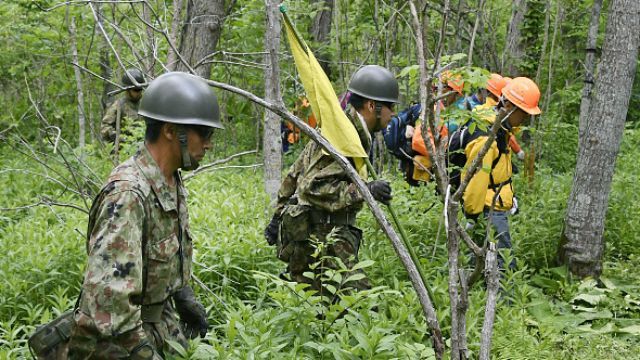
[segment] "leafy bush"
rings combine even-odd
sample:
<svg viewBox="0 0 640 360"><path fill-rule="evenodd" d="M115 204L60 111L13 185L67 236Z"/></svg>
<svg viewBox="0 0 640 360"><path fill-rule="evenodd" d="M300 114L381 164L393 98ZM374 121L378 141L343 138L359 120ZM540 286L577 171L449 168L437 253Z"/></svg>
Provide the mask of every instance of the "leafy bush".
<svg viewBox="0 0 640 360"><path fill-rule="evenodd" d="M367 211L362 211L357 222L364 231L360 260L374 288L370 291L350 294L329 308L306 286L283 281L278 276L286 264L277 260L261 234L269 218L269 199L263 191L261 171L229 169L200 174L188 182L191 226L195 240L195 275L206 287L196 286L196 292L208 310L212 328L205 339L193 341L189 349L178 348L179 358L192 359L301 358L305 359L328 358L346 359L369 358L434 358L431 342L416 294L390 244ZM521 214L511 218L517 271L505 273L493 339L493 356L498 359L541 358L545 359L634 357L640 347L637 339L640 319L640 276L636 270L640 264L640 255L634 246L636 219L627 215L637 207L631 181L638 177L633 162L639 140L638 132L630 129L625 135L612 193L607 225L608 255L602 280L572 281L564 268L556 268L553 262L572 178L540 163L534 183L529 186L518 176L514 183L522 204ZM38 206L0 212L0 274L5 280L0 286L0 358L16 359L27 357L26 338L38 326L74 305L86 260L84 234L87 215L69 207ZM441 221L442 207L431 186L411 188L399 180L393 180L394 206L424 267L445 338L450 334L446 239ZM0 208L10 208L37 202L43 195L83 207L80 199L45 177L7 169L42 171L31 161L13 151L2 151L1 162L5 165L0 176ZM477 357L486 291L480 283L471 288L467 321L470 357ZM88 150L84 159L103 179L111 166L102 151ZM52 168L64 175L63 163L48 161ZM43 148L43 154L55 159L50 148ZM59 148L72 160L69 148ZM79 170L82 166L78 161L70 161Z"/></svg>

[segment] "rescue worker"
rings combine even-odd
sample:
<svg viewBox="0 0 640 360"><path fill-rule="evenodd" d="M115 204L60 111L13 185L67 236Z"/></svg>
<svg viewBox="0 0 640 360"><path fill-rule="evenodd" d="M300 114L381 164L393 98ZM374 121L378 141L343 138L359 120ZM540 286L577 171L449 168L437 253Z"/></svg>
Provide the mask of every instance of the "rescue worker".
<svg viewBox="0 0 640 360"><path fill-rule="evenodd" d="M480 116L493 117L495 113L494 111L500 100L499 100L502 94L502 90L511 80L511 78L504 77L493 72L488 80L486 89L487 91L486 101L482 104L473 107L473 111L477 113ZM511 134L509 138L509 147L519 160L524 160L525 156L525 152L524 152L516 139L515 134ZM516 168L514 168L514 173L517 173Z"/></svg>
<svg viewBox="0 0 640 360"><path fill-rule="evenodd" d="M78 306L75 311L75 324L69 344L69 359L160 359L174 352L167 341L173 341L187 348L187 338L204 337L207 331L207 315L204 307L198 302L190 285L192 269L193 240L190 233L186 194L179 171L196 169L205 153L212 148L211 137L214 128L222 128L217 97L211 88L200 78L182 72L169 72L152 81L140 105L139 114L146 122L145 141L136 154L115 168L95 200L90 211L87 244L88 260Z"/></svg>
<svg viewBox="0 0 640 360"><path fill-rule="evenodd" d="M277 246L277 257L288 263L287 273L294 282L309 284L330 302L337 301L337 292L329 291L322 280L323 268L340 269L336 261L325 256L339 258L349 270L358 260L358 253L362 238L362 231L356 227L356 216L363 206L363 198L340 165L315 142L309 142L289 171L280 187L274 216L265 230L265 236L269 244ZM348 89L351 94L345 112L358 131L360 143L368 153L372 142L372 133L384 129L394 114L394 105L398 102L399 86L393 74L385 68L377 65L368 65L359 69L351 78ZM390 184L383 180L375 180L366 184L376 200L388 204L392 197ZM364 278L344 284L345 291L370 289L370 282ZM315 275L312 280L303 274L312 271ZM343 279L349 278L353 271L342 274ZM313 256L317 249L321 249L320 254ZM340 291L340 284L333 284ZM311 266L318 261L320 266Z"/></svg>
<svg viewBox="0 0 640 360"><path fill-rule="evenodd" d="M115 151L117 154L123 143L133 144L143 139L132 138L136 132L134 128L141 128L140 133L144 128L144 123L138 119L138 109L143 90L142 86L145 82L144 74L138 69L132 68L126 71L121 80L122 87L126 89L124 97L113 102L106 111L101 123L100 133L103 141L113 143Z"/></svg>
<svg viewBox="0 0 640 360"><path fill-rule="evenodd" d="M410 186L419 186L420 182L428 182L431 177L431 160L428 153L428 149L422 138L420 122L416 123L420 116L421 110L421 104L415 104L399 113L399 115L394 117L385 129L384 140L388 150L400 160L400 165L404 178ZM439 79L442 84L441 94L448 94L434 106L434 110L439 109L441 111L455 103L463 94L464 82L460 76L453 75L450 71L444 71ZM451 122L438 122L439 138L446 139L450 127L454 130L455 124ZM438 86L434 85L432 89L435 97L438 92ZM434 137L430 135L432 142ZM443 145L447 142L442 140Z"/></svg>
<svg viewBox="0 0 640 360"><path fill-rule="evenodd" d="M508 219L509 211L517 211L517 204L515 200L512 179L512 170L511 153L508 149L508 140L510 135L522 125L526 123L531 115L539 115L541 111L538 106L540 95L538 87L531 79L523 77L519 77L514 79L502 89L502 100L497 106L497 115L490 120L486 118L481 118L475 121L487 121L489 127L493 121L502 120L501 127L489 150L482 160L481 170L477 171L470 181L463 195L463 208L465 216L468 220L468 228L472 228L480 215L484 215L494 228L498 244L498 249L505 249L510 252L512 247ZM488 135L485 133L468 142L464 148L464 152L467 160L462 177L488 139ZM499 268L504 269L504 260L501 255L498 260ZM508 266L513 269L516 265L513 259Z"/></svg>

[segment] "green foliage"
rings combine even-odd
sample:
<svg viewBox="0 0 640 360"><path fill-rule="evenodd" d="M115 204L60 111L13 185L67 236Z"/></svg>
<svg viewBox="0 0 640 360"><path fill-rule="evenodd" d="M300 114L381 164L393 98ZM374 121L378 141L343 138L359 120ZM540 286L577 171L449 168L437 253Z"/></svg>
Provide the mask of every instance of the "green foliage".
<svg viewBox="0 0 640 360"><path fill-rule="evenodd" d="M540 136L535 182L528 186L520 175L514 178L522 213L510 219L518 271L505 273L493 339L494 359L636 358L639 350L640 298L640 254L636 239L640 229L639 210L637 151L640 142L637 77L606 219L606 258L604 276L598 281L575 281L554 264L577 148L577 129L582 87L584 51L591 1L559 0L564 13L554 49L542 49L544 0L528 0L529 9L522 32L526 50L520 74L534 75L540 67L543 114L537 120L533 135ZM76 88L69 49L68 18L76 18L81 65L100 74L100 35L95 33L93 17L86 6L62 7L45 13L39 9L56 5L53 1L4 0L0 2L0 40L5 45L0 57L0 132L11 126L22 139L38 144L31 153L15 137L0 145L0 253L0 277L0 359L27 358L26 339L38 324L45 323L72 306L77 296L86 259L84 234L87 215L74 209L50 204L9 210L49 199L87 209L83 199L89 201L111 168L109 150L96 142L82 151L76 148L77 119ZM420 304L396 255L370 214L363 210L358 221L365 234L359 259L375 288L367 292L344 295L340 301L327 309L319 296L305 286L282 281L277 275L284 267L261 236L269 217L269 198L263 193L262 172L223 170L199 175L189 182L191 226L195 239L195 274L210 291L197 287L196 292L207 308L213 328L204 340L192 341L188 350L172 344L181 359L227 358L344 359L371 358L430 359L434 357ZM330 59L336 92L343 92L352 72L362 63L388 64L398 75L406 103L419 99L415 44L407 6L392 9L384 2L338 0L329 43L314 44L308 31L321 3L295 0L287 2L296 25L315 52ZM440 200L434 194L434 185L414 189L394 179L394 207L425 270L445 339L451 334L447 271L447 245ZM259 95L263 94L264 3L257 1L239 1L224 26L211 78L241 87ZM260 144L262 110L243 99L218 90L227 129L214 135L213 157L218 158ZM497 72L512 1L487 1L483 30L476 41L473 63ZM465 92L483 86L489 72L475 67L462 67L468 52L467 34L450 23L446 30L443 63L454 63L465 79ZM486 294L481 283L471 289L467 319L470 355L477 358ZM105 16L136 41L133 47L145 48L143 31L129 3L110 7ZM281 72L284 103L290 108L303 91L287 49L286 40L281 40ZM95 127L103 112L100 97L105 83L84 73L83 80L88 118ZM429 53L434 53L442 20L437 3L423 12L432 18L425 35ZM138 64L130 48L111 27L106 29L125 64ZM59 127L71 144L55 142L55 129L44 130L33 104L51 125ZM468 117L468 112L452 110L444 115L460 123ZM154 20L160 28L169 28L171 14ZM168 45L158 40L157 56L163 61ZM551 27L559 14L556 0L551 2ZM114 54L109 54L114 80L119 76ZM299 146L284 157L288 165L295 159ZM136 150L133 145L123 147L122 158ZM345 279L339 270L324 275ZM43 159L49 167L34 163L33 156ZM598 44L603 42L604 19ZM153 7L169 2L150 2ZM77 187L84 196L71 192Z"/></svg>
<svg viewBox="0 0 640 360"><path fill-rule="evenodd" d="M358 220L366 238L361 247L360 263L375 287L369 291L343 295L340 301L329 307L307 286L283 281L276 276L284 267L261 236L268 219L268 198L262 191L261 174L248 171L223 170L199 175L188 182L191 227L195 240L195 274L210 290L196 287L196 292L207 308L213 328L204 340L193 341L188 349L177 349L181 359L314 358L414 358L433 359L434 355L419 302L395 253L369 213L363 210ZM632 358L639 346L637 336L640 319L640 276L635 269L640 265L640 253L633 246L633 227L628 226L629 216L623 217L622 210L610 209L606 234L611 244L603 278L599 281L572 281L564 268L555 268L553 264L571 177L541 166L531 189L519 177L515 179L521 205L521 214L511 219L515 253L519 271L505 273L493 340L493 355L500 360L529 357L554 359L573 358L608 358L607 348L615 349L616 354ZM0 213L0 249L5 255L0 262L0 276L7 280L0 285L0 356L11 359L26 357L25 341L36 325L46 322L71 307L78 293L85 261L83 235L87 215L73 209L42 206ZM394 182L394 206L424 267L445 338L451 333L446 265L446 240L441 220L442 206L432 186L411 188L399 180ZM44 193L57 194L58 185L38 176L24 176L18 172L2 172L0 176L3 208L20 206L34 201ZM629 130L626 135L611 198L629 197L629 182L638 175L630 160L637 152L638 132ZM480 283L471 289L467 321L471 354L478 354L486 291ZM87 161L104 177L111 163L94 150L87 155ZM20 168L28 161L20 156L9 158L3 150L2 161L9 168ZM345 281L340 270L323 275ZM77 202L77 197L64 194L60 201ZM614 262L622 254L627 262ZM51 162L60 171L64 165ZM53 155L49 147L44 154Z"/></svg>

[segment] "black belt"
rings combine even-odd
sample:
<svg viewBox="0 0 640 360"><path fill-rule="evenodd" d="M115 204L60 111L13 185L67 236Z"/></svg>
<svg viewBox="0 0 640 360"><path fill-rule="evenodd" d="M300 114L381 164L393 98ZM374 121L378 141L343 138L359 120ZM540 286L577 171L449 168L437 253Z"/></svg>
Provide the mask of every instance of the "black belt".
<svg viewBox="0 0 640 360"><path fill-rule="evenodd" d="M356 221L356 213L352 213L344 211L334 212L327 212L314 210L310 210L310 220L312 224L320 224L343 225L350 225L354 226Z"/></svg>

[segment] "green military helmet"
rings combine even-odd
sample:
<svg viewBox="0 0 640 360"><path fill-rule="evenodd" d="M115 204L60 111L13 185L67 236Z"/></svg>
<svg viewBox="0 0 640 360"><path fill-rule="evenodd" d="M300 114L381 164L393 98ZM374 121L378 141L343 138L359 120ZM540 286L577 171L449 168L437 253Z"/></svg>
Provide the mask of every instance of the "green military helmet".
<svg viewBox="0 0 640 360"><path fill-rule="evenodd" d="M225 128L220 121L220 112L217 97L212 89L202 78L182 72L168 72L151 81L140 104L138 114L145 117L159 121L183 125L199 125L221 129Z"/></svg>
<svg viewBox="0 0 640 360"><path fill-rule="evenodd" d="M122 77L122 84L124 87L128 87L133 86L135 85L131 79L132 77L138 84L142 84L145 83L145 78L141 70L140 70L136 68L131 68L126 70ZM141 89L141 87L136 87L136 89Z"/></svg>
<svg viewBox="0 0 640 360"><path fill-rule="evenodd" d="M381 66L375 65L367 65L355 72L350 81L348 87L349 91L362 97L376 101L395 103L399 103L399 85L393 74L387 69Z"/></svg>

